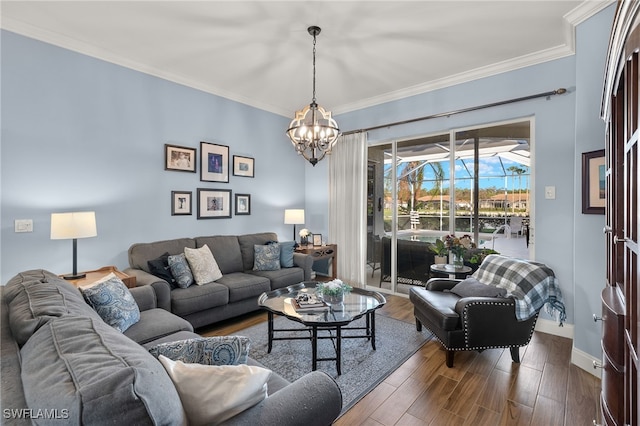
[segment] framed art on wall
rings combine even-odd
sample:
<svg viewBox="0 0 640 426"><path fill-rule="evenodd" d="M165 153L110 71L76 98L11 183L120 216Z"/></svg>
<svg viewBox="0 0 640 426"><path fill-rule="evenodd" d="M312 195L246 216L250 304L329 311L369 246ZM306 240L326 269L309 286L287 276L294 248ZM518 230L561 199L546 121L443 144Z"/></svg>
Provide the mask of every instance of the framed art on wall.
<svg viewBox="0 0 640 426"><path fill-rule="evenodd" d="M235 193L235 215L250 215L251 208L250 201L251 197L250 194L239 194Z"/></svg>
<svg viewBox="0 0 640 426"><path fill-rule="evenodd" d="M165 170L170 170L196 173L196 149L168 144L165 144Z"/></svg>
<svg viewBox="0 0 640 426"><path fill-rule="evenodd" d="M606 167L605 162L605 154L604 150L587 152L582 154L582 214L605 214L605 171Z"/></svg>
<svg viewBox="0 0 640 426"><path fill-rule="evenodd" d="M192 191L171 191L171 215L192 215Z"/></svg>
<svg viewBox="0 0 640 426"><path fill-rule="evenodd" d="M201 142L200 149L201 174L200 181L217 182L229 182L229 147L224 145L215 144L206 142Z"/></svg>
<svg viewBox="0 0 640 426"><path fill-rule="evenodd" d="M254 177L254 164L255 160L253 158L241 156L233 155L233 175L235 176Z"/></svg>
<svg viewBox="0 0 640 426"><path fill-rule="evenodd" d="M231 190L217 189L211 189L197 188L198 208L197 219L203 219L226 218L231 218Z"/></svg>

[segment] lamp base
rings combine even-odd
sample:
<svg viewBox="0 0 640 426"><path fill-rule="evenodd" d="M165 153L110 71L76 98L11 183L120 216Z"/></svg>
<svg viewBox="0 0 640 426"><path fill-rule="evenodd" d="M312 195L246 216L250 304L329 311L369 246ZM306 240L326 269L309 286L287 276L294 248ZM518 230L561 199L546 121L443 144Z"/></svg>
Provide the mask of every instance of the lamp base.
<svg viewBox="0 0 640 426"><path fill-rule="evenodd" d="M86 273L81 273L77 274L71 274L63 275L62 278L64 278L66 280L74 280L84 278L86 277Z"/></svg>

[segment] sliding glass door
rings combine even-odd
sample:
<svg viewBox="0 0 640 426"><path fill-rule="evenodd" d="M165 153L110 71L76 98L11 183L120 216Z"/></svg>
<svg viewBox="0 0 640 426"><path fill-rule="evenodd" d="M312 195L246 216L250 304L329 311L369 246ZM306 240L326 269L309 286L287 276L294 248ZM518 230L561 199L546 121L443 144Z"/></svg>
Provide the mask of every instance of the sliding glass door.
<svg viewBox="0 0 640 426"><path fill-rule="evenodd" d="M370 271L368 285L406 294L410 285L423 285L432 275L430 268L434 257L429 245L448 234L462 235L469 234L477 246L496 250L501 249L519 257L528 257L528 231L530 224L530 119L478 128L456 130L451 132L386 143L369 147L368 195L367 203L368 227L367 263Z"/></svg>

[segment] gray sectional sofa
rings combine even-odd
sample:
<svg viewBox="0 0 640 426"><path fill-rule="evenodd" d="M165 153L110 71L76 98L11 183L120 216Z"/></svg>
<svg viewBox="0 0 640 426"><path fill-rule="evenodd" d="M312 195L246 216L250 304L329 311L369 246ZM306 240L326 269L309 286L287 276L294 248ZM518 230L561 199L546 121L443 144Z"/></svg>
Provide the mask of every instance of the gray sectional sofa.
<svg viewBox="0 0 640 426"><path fill-rule="evenodd" d="M155 291L163 286L141 286L130 290L141 312L140 320L123 333L105 323L101 318L84 300L79 290L49 271L33 270L20 273L0 288L1 337L1 372L0 393L2 424L11 425L45 424L92 425L96 424L176 425L185 424L185 414L178 394L170 378L159 361L146 350L155 344L197 337L190 323L158 306L165 297ZM342 403L340 391L332 378L322 372L311 372L291 384L274 373L268 381L268 398L224 422L229 425L328 425L339 415ZM249 364L260 365L249 358Z"/></svg>
<svg viewBox="0 0 640 426"><path fill-rule="evenodd" d="M183 238L147 243L136 243L129 248L128 253L130 267L123 272L136 276L138 286L155 284L166 281L152 274L148 263L166 254L176 255L184 252L185 247L195 249L208 245L223 275L219 280L205 285L192 285L187 288L171 288L168 303L161 306L188 321L197 328L259 309L256 301L261 293L288 286L311 279L313 260L311 256L299 253L293 253L293 266L270 271L254 271L254 245L266 245L269 241L277 241L277 234L269 232L235 236L231 235L210 236L191 238Z"/></svg>

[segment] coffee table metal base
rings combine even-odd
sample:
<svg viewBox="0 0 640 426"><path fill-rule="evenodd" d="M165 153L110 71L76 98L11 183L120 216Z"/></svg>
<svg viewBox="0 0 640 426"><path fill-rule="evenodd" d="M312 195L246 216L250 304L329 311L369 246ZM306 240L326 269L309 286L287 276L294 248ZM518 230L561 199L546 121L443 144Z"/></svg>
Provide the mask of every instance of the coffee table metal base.
<svg viewBox="0 0 640 426"><path fill-rule="evenodd" d="M341 347L343 338L365 338L371 341L372 349L376 351L375 338L375 310L365 314L365 327L322 326L312 325L303 329L299 328L291 329L274 329L274 312L268 312L268 353L271 353L273 341L280 340L311 340L312 350L312 370L316 371L318 362L327 361L336 361L336 366L337 374L341 376ZM318 358L318 339L332 339L336 355L336 358ZM303 332L308 333L308 336L299 336L275 337L275 332ZM358 335L349 335L343 336L342 330L364 330L366 334ZM322 331L335 332L335 336L330 335L324 336L317 334Z"/></svg>

